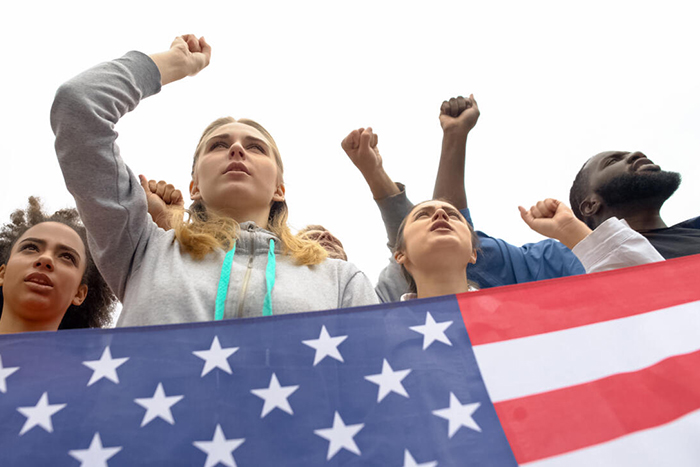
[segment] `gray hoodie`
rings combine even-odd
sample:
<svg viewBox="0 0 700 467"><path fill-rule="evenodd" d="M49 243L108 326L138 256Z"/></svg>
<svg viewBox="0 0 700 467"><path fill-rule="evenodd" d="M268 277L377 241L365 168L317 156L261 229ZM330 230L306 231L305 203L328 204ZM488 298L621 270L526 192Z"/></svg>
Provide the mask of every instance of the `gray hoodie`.
<svg viewBox="0 0 700 467"><path fill-rule="evenodd" d="M124 57L98 65L70 80L58 89L51 112L51 124L56 138L55 147L67 187L73 196L88 233L89 247L102 274L124 306L117 326L162 324L212 320L225 252L218 249L199 261L182 251L172 231L163 231L148 216L146 199L138 180L121 158L114 127L121 117L136 107L141 100L160 91L160 73L151 58L139 52L129 52ZM275 280L271 296L273 314L279 314L376 304L378 299L368 278L352 264L341 260L328 259L316 266L298 266L291 257L280 254L280 241L271 233L250 222L242 223L231 270L224 318L261 316L267 287L266 272L270 239L275 239L276 267L274 273Z"/></svg>

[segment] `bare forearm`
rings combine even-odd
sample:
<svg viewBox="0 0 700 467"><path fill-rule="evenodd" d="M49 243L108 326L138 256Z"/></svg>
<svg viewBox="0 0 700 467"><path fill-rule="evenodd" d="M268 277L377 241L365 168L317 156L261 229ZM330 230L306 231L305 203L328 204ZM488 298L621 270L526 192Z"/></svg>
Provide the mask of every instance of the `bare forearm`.
<svg viewBox="0 0 700 467"><path fill-rule="evenodd" d="M369 174L362 173L370 189L375 200L383 199L400 193L400 190L396 184L386 173L382 167L380 167Z"/></svg>
<svg viewBox="0 0 700 467"><path fill-rule="evenodd" d="M449 202L459 209L464 209L468 207L464 183L465 183L465 173L466 135L457 134L446 131L443 136L441 156L437 175L433 195L433 199L443 199Z"/></svg>

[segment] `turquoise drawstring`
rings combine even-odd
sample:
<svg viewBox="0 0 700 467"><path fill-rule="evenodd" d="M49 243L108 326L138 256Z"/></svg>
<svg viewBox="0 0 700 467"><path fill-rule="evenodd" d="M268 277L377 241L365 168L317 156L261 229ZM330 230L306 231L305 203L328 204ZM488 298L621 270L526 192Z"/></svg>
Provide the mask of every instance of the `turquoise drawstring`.
<svg viewBox="0 0 700 467"><path fill-rule="evenodd" d="M263 316L272 316L273 312L272 313L271 293L275 283L276 263L276 259L274 251L274 240L271 238L268 254L268 259L266 269L266 279L267 289L264 301L263 310Z"/></svg>
<svg viewBox="0 0 700 467"><path fill-rule="evenodd" d="M225 307L232 265L235 252L235 242L233 247L226 255L222 265L221 273L217 293L215 305L215 321L222 320L224 316Z"/></svg>
<svg viewBox="0 0 700 467"><path fill-rule="evenodd" d="M215 321L222 320L224 316L232 266L236 246L234 242L233 248L226 254L222 266L215 304ZM266 284L267 288L262 311L263 316L273 316L271 295L275 282L276 269L275 244L272 238L269 245L267 266L266 267Z"/></svg>

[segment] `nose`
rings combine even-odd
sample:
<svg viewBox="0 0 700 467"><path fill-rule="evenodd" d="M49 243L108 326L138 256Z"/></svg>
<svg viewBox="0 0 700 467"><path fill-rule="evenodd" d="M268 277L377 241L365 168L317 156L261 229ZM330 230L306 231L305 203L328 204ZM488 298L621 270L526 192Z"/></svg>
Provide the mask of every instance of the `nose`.
<svg viewBox="0 0 700 467"><path fill-rule="evenodd" d="M439 208L437 209L436 209L432 218L433 221L440 219L441 219L445 220L449 222L449 217L446 212L443 208Z"/></svg>
<svg viewBox="0 0 700 467"><path fill-rule="evenodd" d="M244 160L245 158L245 151L242 145L238 142L232 144L229 155L231 159L237 159Z"/></svg>
<svg viewBox="0 0 700 467"><path fill-rule="evenodd" d="M646 158L646 156L642 153L638 151L637 151L630 153L627 157L627 162L628 164L632 164L637 160L642 158Z"/></svg>
<svg viewBox="0 0 700 467"><path fill-rule="evenodd" d="M49 271L53 271L54 268L53 261L51 257L47 255L41 255L37 260L34 265L35 267L39 269L44 268Z"/></svg>

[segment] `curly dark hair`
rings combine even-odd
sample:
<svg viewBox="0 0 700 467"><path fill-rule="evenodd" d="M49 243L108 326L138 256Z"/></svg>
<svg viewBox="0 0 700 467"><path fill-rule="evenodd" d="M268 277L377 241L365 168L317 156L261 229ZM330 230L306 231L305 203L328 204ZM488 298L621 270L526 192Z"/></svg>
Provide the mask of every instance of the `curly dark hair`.
<svg viewBox="0 0 700 467"><path fill-rule="evenodd" d="M81 305L70 305L60 324L58 329L94 328L105 327L112 323L112 312L117 300L99 272L89 252L85 227L83 226L76 209L70 208L60 210L51 215L44 213L39 199L35 197L29 197L27 210L18 209L11 214L11 222L3 226L0 230L0 264L6 264L9 259L11 251L16 241L28 230L35 225L46 222L58 222L72 228L79 236L85 245L86 255L86 268L82 278L82 284L86 284L89 292ZM0 287L0 317L2 313L3 300L2 287Z"/></svg>
<svg viewBox="0 0 700 467"><path fill-rule="evenodd" d="M421 202L413 206L410 211L405 217L398 228L396 242L393 250L394 254L398 251L405 251L406 246L405 241L404 232L407 220L411 212L418 206L430 201L443 201L449 204L452 204L448 201L443 199L435 199ZM409 292L413 293L417 293L417 285L413 277L407 270L404 265L400 265L401 272L409 287ZM480 242L479 238L470 222L466 221L471 234L472 249L480 251ZM471 287L479 289L479 285L474 281L468 280L468 283Z"/></svg>

